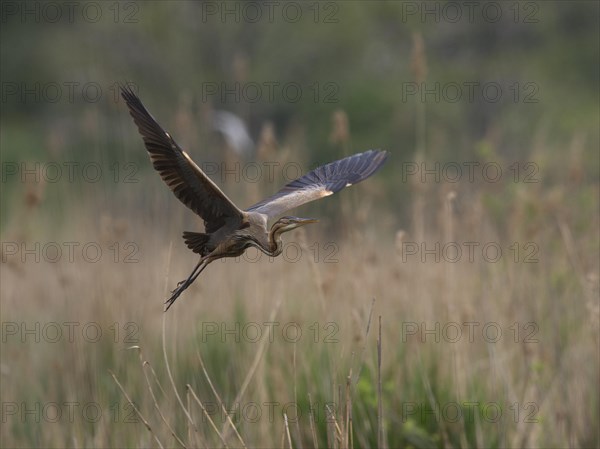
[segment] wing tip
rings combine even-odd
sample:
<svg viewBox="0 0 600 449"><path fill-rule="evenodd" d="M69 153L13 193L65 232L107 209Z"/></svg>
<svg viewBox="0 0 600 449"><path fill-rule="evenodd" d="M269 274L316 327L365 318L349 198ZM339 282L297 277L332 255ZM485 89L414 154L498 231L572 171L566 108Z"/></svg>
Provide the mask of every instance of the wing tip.
<svg viewBox="0 0 600 449"><path fill-rule="evenodd" d="M385 163L390 155L390 152L386 150L376 149L371 149L357 155L362 159L363 159L367 162L367 166L362 174L361 179L357 180L354 184L355 184L371 176L379 170Z"/></svg>
<svg viewBox="0 0 600 449"><path fill-rule="evenodd" d="M139 99L132 86L134 84L127 82L123 83L125 84L119 83L118 84L122 98L128 103L130 103L133 101L139 101Z"/></svg>
<svg viewBox="0 0 600 449"><path fill-rule="evenodd" d="M385 150L378 148L374 149L371 149L361 153L365 155L369 154L369 155L373 154L372 158L382 162L385 162L390 155L390 152L387 150Z"/></svg>

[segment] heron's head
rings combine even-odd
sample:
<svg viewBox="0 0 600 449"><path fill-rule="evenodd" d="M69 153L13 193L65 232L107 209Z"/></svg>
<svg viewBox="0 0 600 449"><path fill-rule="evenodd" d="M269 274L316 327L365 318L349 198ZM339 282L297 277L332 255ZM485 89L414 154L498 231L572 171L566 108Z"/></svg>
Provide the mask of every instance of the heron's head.
<svg viewBox="0 0 600 449"><path fill-rule="evenodd" d="M289 216L285 216L276 221L272 226L271 230L275 235L279 235L305 225L318 222L318 219L306 218L302 218Z"/></svg>

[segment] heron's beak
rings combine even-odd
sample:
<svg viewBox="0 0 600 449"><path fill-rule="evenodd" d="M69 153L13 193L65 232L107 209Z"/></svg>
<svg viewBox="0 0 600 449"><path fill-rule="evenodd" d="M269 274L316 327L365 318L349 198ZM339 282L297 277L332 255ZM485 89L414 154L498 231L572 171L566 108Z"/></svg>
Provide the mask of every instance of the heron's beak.
<svg viewBox="0 0 600 449"><path fill-rule="evenodd" d="M287 232L302 226L309 224L318 222L317 219L310 218L290 217L286 217L289 221L289 223L284 225L280 228L280 232Z"/></svg>
<svg viewBox="0 0 600 449"><path fill-rule="evenodd" d="M297 228L301 227L305 225L318 222L318 220L316 219L308 218L304 218L294 217L294 221L286 226L285 225L284 231L290 231Z"/></svg>
<svg viewBox="0 0 600 449"><path fill-rule="evenodd" d="M311 218L307 218L305 219L303 218L298 221L298 225L301 226L308 224L315 223L316 223L320 220Z"/></svg>

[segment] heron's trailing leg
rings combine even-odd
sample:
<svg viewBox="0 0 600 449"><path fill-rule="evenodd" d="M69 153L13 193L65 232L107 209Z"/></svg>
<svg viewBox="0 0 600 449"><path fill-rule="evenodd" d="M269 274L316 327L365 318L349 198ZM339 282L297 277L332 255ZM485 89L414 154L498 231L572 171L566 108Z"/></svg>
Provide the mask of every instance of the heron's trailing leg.
<svg viewBox="0 0 600 449"><path fill-rule="evenodd" d="M200 259L200 260L192 272L186 280L180 281L175 289L171 292L172 294L170 298L164 303L168 305L165 310L166 312L185 289L186 290L195 280L198 276L206 267L213 259L208 256Z"/></svg>

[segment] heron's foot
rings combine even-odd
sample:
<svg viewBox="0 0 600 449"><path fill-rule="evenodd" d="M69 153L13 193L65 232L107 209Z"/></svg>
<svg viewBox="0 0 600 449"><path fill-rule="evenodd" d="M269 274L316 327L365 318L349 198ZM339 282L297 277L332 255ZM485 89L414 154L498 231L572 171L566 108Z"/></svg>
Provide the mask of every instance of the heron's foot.
<svg viewBox="0 0 600 449"><path fill-rule="evenodd" d="M167 304L165 311L169 309L175 301L181 294L189 285L188 280L183 280L185 281L180 281L175 289L171 291L171 296L165 302L165 304Z"/></svg>
<svg viewBox="0 0 600 449"><path fill-rule="evenodd" d="M183 280L177 283L176 288L171 291L172 294L183 291L184 290L189 286L189 279L185 279L187 280Z"/></svg>
<svg viewBox="0 0 600 449"><path fill-rule="evenodd" d="M172 291L172 295L165 302L166 306L165 311L167 311L172 305L175 301L180 295L182 293L183 289L177 288L176 289Z"/></svg>

